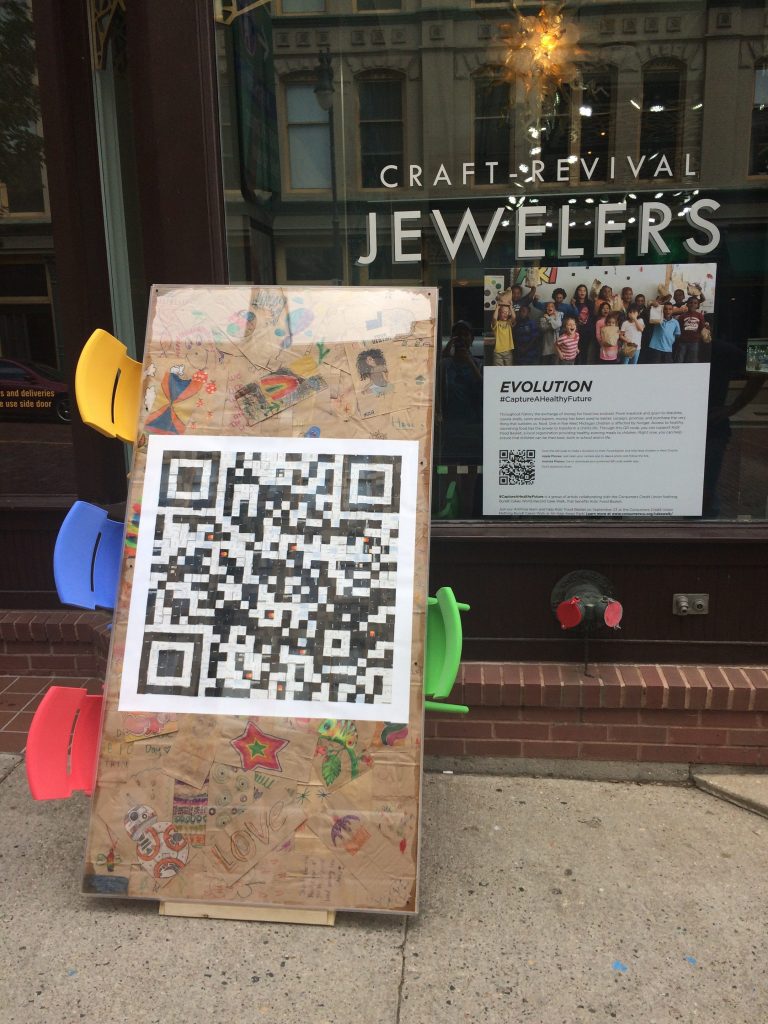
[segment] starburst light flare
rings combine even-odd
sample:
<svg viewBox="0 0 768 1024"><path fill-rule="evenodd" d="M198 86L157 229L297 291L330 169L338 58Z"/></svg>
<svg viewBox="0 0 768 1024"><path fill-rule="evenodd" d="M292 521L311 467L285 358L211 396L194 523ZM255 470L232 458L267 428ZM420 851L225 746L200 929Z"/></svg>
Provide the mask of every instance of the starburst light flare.
<svg viewBox="0 0 768 1024"><path fill-rule="evenodd" d="M580 72L577 61L581 53L578 46L578 30L576 25L563 14L565 3L544 4L536 15L524 15L520 13L517 3L513 0L512 6L516 21L500 25L501 37L508 47L505 63L510 79L522 79L527 93L536 85L541 88L543 78L549 85L574 84L579 80Z"/></svg>

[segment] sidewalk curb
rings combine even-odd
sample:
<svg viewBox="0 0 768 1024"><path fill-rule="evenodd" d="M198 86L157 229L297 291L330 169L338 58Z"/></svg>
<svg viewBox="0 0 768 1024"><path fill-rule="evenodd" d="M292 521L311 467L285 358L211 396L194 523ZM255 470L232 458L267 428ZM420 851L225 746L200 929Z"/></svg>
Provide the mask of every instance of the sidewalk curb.
<svg viewBox="0 0 768 1024"><path fill-rule="evenodd" d="M515 758L475 756L451 757L424 755L424 772L442 773L531 777L616 782L661 783L689 786L692 782L689 763L594 761L575 759Z"/></svg>
<svg viewBox="0 0 768 1024"><path fill-rule="evenodd" d="M745 770L741 771L721 766L706 766L695 770L691 774L694 785L710 795L729 802L768 819L768 773Z"/></svg>

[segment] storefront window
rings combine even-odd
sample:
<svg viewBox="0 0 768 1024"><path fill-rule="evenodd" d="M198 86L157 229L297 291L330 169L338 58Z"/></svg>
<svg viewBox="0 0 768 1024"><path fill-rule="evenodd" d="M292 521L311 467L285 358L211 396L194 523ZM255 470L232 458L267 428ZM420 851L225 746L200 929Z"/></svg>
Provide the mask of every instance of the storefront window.
<svg viewBox="0 0 768 1024"><path fill-rule="evenodd" d="M60 346L54 317L56 278L45 172L30 5L17 0L0 4L0 469L0 495L10 507L33 505L41 494L71 495L75 492L71 434L71 397L61 369Z"/></svg>
<svg viewBox="0 0 768 1024"><path fill-rule="evenodd" d="M700 0L674 11L661 1L634 12L618 1L518 6L473 0L435 6L383 0L343 0L331 10L310 0L283 0L279 10L261 6L220 27L220 90L225 153L231 154L227 186L231 280L270 283L421 284L439 289L440 360L436 385L434 515L444 518L596 517L766 520L768 508L768 412L762 381L768 372L766 177L768 173L768 2L718 7ZM277 109L277 131L270 145L250 141L270 138L270 101ZM259 92L259 109L241 99Z"/></svg>

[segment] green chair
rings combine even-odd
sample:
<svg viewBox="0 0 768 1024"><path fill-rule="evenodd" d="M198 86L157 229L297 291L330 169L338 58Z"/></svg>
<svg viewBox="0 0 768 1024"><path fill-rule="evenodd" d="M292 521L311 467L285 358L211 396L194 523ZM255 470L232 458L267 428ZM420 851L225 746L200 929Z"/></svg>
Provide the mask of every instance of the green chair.
<svg viewBox="0 0 768 1024"><path fill-rule="evenodd" d="M459 518L460 512L460 503L456 480L454 480L449 483L445 493L443 507L437 512L437 519L454 519Z"/></svg>
<svg viewBox="0 0 768 1024"><path fill-rule="evenodd" d="M450 587L438 589L436 597L428 597L425 669L425 705L427 709L459 714L468 713L468 706L444 703L445 698L449 697L457 676L462 653L462 635L461 612L468 611L470 606L457 602Z"/></svg>

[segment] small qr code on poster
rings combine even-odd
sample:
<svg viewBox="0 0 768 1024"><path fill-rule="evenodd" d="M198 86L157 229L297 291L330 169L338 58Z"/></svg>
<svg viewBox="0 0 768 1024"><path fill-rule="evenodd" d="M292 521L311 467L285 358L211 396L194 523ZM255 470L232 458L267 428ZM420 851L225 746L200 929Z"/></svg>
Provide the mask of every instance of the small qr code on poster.
<svg viewBox="0 0 768 1024"><path fill-rule="evenodd" d="M514 485L533 485L536 479L535 464L536 450L499 450L499 484L503 486Z"/></svg>

